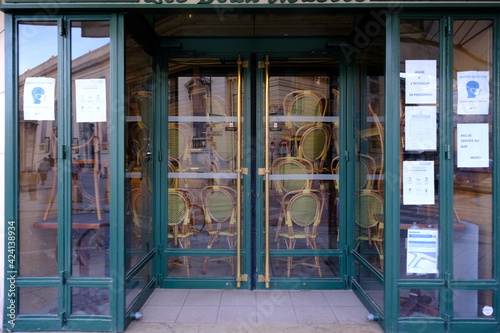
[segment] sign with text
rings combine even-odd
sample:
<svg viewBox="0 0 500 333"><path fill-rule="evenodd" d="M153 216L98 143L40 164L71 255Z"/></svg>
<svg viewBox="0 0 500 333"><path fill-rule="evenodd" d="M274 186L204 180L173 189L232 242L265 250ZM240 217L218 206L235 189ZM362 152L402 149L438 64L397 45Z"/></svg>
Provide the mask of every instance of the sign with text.
<svg viewBox="0 0 500 333"><path fill-rule="evenodd" d="M469 114L474 114L487 115L489 112L489 72L485 71L466 71L457 73L457 92L458 102L457 113L462 115Z"/></svg>
<svg viewBox="0 0 500 333"><path fill-rule="evenodd" d="M434 188L434 161L403 161L403 205L418 205L433 204L435 203Z"/></svg>
<svg viewBox="0 0 500 333"><path fill-rule="evenodd" d="M407 264L406 266L407 274L438 274L438 230L422 228L408 228L407 249Z"/></svg>
<svg viewBox="0 0 500 333"><path fill-rule="evenodd" d="M75 80L76 96L76 123L89 122L106 122L106 84L105 79L81 79Z"/></svg>
<svg viewBox="0 0 500 333"><path fill-rule="evenodd" d="M40 120L55 121L55 78L39 77L29 77L25 79L24 88L23 100L24 108L24 120Z"/></svg>
<svg viewBox="0 0 500 333"><path fill-rule="evenodd" d="M436 104L437 96L437 90L436 77L437 69L435 60L406 60L405 65L406 70L405 99L405 104Z"/></svg>
<svg viewBox="0 0 500 333"><path fill-rule="evenodd" d="M484 167L489 167L489 124L478 123L476 124L457 124L457 167L465 168Z"/></svg>
<svg viewBox="0 0 500 333"><path fill-rule="evenodd" d="M437 150L437 133L436 110L436 106L407 106L405 109L405 151Z"/></svg>

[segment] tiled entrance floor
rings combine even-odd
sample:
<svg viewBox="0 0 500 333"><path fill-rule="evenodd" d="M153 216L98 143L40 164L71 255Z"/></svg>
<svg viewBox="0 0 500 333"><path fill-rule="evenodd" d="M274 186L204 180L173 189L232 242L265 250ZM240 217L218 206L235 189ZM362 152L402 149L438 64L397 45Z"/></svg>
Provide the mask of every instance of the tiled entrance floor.
<svg viewBox="0 0 500 333"><path fill-rule="evenodd" d="M146 332L254 332L262 333L269 332L277 333L284 331L299 332L383 332L377 324L366 319L368 312L351 290L290 291L274 290L264 291L228 290L214 290L156 289L141 311L143 315L142 319L133 322L125 333Z"/></svg>

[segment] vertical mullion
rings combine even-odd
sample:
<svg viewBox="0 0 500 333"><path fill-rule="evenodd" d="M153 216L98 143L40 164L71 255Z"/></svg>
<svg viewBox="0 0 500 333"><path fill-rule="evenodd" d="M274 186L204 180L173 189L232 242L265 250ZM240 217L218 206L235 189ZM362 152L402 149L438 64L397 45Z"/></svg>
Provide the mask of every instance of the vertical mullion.
<svg viewBox="0 0 500 333"><path fill-rule="evenodd" d="M110 276L112 283L110 310L114 322L112 326L117 331L123 331L125 327L125 317L126 308L125 296L126 292L125 273L125 223L119 223L125 220L125 141L125 103L125 69L122 65L125 61L124 20L123 15L115 14L110 19L110 72L111 82L110 86L111 102L110 129L111 151L110 167L112 171L110 183Z"/></svg>
<svg viewBox="0 0 500 333"><path fill-rule="evenodd" d="M399 74L400 70L399 15L388 13L386 19L386 34L385 95L386 106L385 117L385 146L384 203L385 225L384 231L385 261L384 269L385 323L385 330L389 332L397 332L397 321L399 310L399 293L397 285L400 268L400 250L399 246L400 229L399 225L400 211L400 158L399 154L400 130L400 99L400 82Z"/></svg>
<svg viewBox="0 0 500 333"><path fill-rule="evenodd" d="M70 174L68 164L71 160L68 157L68 146L71 130L71 87L72 83L71 72L71 43L70 28L67 26L71 23L66 17L62 17L57 20L60 32L58 50L58 71L57 90L58 94L57 121L57 128L58 170L57 174L58 202L55 202L58 208L58 262L60 282L59 295L59 314L63 322L64 316L71 313L70 303L71 304L70 292L65 280L71 275L71 254L71 235L71 182L66 175Z"/></svg>
<svg viewBox="0 0 500 333"><path fill-rule="evenodd" d="M439 211L439 256L440 278L444 283L445 288L441 289L442 296L440 299L440 312L442 316L453 312L453 302L449 302L452 298L453 293L448 287L453 274L453 208L454 204L453 181L453 166L454 162L453 149L453 53L453 21L450 16L441 17L440 30L439 92L440 97L439 108L439 165Z"/></svg>

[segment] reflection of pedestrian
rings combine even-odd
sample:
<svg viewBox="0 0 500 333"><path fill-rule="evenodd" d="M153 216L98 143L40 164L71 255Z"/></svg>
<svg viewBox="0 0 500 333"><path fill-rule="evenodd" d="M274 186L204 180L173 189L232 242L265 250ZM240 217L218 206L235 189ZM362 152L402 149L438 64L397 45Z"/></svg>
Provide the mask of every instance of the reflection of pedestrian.
<svg viewBox="0 0 500 333"><path fill-rule="evenodd" d="M39 179L38 173L35 172L31 170L28 170L28 188L30 200L33 201L37 200L36 192L37 190L37 186Z"/></svg>
<svg viewBox="0 0 500 333"><path fill-rule="evenodd" d="M38 166L38 171L40 175L41 184L44 185L45 182L47 178L47 173L51 170L49 160L46 156L40 163L39 168Z"/></svg>
<svg viewBox="0 0 500 333"><path fill-rule="evenodd" d="M48 157L48 161L51 168L54 167L55 163L55 161L51 154L49 154Z"/></svg>

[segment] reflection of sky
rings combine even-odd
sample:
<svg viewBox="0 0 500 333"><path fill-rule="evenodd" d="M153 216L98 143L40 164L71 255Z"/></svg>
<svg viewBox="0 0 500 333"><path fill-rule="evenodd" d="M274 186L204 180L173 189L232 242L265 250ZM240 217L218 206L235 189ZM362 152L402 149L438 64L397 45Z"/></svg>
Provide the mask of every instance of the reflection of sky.
<svg viewBox="0 0 500 333"><path fill-rule="evenodd" d="M28 69L33 69L58 54L58 48L57 44L58 38L58 30L57 26L38 25L25 25L21 24L19 27L19 74L25 73ZM81 37L81 28L72 28L72 60L92 50L95 50L104 45L109 43L110 38L87 38Z"/></svg>

